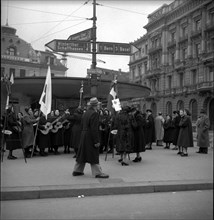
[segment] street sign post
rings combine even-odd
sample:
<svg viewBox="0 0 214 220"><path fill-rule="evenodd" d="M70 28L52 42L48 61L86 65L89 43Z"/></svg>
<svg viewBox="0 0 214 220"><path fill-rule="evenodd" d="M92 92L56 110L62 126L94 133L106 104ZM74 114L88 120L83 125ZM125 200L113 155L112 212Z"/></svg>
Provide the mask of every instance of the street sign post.
<svg viewBox="0 0 214 220"><path fill-rule="evenodd" d="M77 33L69 36L68 39L69 40L85 41L91 41L92 39L92 33L93 29L92 28L88 28L90 29L87 29L83 31Z"/></svg>
<svg viewBox="0 0 214 220"><path fill-rule="evenodd" d="M97 42L97 53L100 54L118 55L126 55L130 56L131 52L131 45L126 43L122 43L106 42Z"/></svg>
<svg viewBox="0 0 214 220"><path fill-rule="evenodd" d="M55 39L46 44L44 45L46 46L50 49L56 52L61 52L68 53L66 52L77 53L91 53L91 43L89 42L80 41L76 41L64 40Z"/></svg>

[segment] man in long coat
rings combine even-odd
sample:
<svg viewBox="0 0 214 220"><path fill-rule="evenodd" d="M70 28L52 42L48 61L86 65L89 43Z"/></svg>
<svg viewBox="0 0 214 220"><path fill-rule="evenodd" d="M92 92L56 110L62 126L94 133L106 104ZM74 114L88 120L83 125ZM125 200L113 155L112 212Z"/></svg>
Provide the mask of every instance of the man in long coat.
<svg viewBox="0 0 214 220"><path fill-rule="evenodd" d="M197 121L196 123L197 135L197 146L199 146L199 151L196 153L203 153L207 154L208 152L208 147L210 146L209 139L209 128L210 124L208 116L207 117L206 112L203 108L200 112L200 116Z"/></svg>
<svg viewBox="0 0 214 220"><path fill-rule="evenodd" d="M99 148L100 144L99 135L99 115L97 111L97 108L99 103L96 97L94 97L90 99L90 106L83 116L81 126L82 129L81 134L80 142L78 150L76 159L76 163L73 172L73 176L77 176L84 175L84 171L85 165L86 163L90 163L92 172L92 175L96 177L97 178L106 178L110 177L106 174L102 173L102 170L100 165L99 164Z"/></svg>

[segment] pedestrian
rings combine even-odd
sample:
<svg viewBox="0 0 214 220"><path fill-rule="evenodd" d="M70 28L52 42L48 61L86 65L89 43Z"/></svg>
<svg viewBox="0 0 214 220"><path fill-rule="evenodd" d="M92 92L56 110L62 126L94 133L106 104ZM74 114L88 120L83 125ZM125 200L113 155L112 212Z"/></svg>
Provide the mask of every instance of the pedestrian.
<svg viewBox="0 0 214 220"><path fill-rule="evenodd" d="M148 109L146 111L147 116L146 117L146 127L145 131L146 141L147 146L146 149L148 150L152 150L152 143L155 142L156 138L155 137L155 128L154 119L152 114L152 110Z"/></svg>
<svg viewBox="0 0 214 220"><path fill-rule="evenodd" d="M34 142L34 131L33 124L38 122L39 121L39 117L35 118L32 111L31 107L25 107L23 113L23 121L22 119L23 124L22 139L23 147L25 150L25 156L27 157L31 157L31 152Z"/></svg>
<svg viewBox="0 0 214 220"><path fill-rule="evenodd" d="M196 123L197 141L197 146L199 147L199 151L196 153L200 153L207 154L208 152L208 147L210 146L209 139L209 130L210 124L208 116L206 115L206 111L203 109L201 109L199 118L198 119Z"/></svg>
<svg viewBox="0 0 214 220"><path fill-rule="evenodd" d="M141 112L134 107L133 107L131 111L132 117L132 123L134 134L134 148L133 152L137 153L136 154L136 158L132 161L135 162L140 162L142 159L140 154L141 152L145 152L146 141L145 136L144 129L146 122L146 120L141 113Z"/></svg>
<svg viewBox="0 0 214 220"><path fill-rule="evenodd" d="M45 126L48 121L43 113L40 114L42 114L39 121L37 133L38 140L38 144L39 152L40 156L48 156L48 153L44 151L46 150L44 149L48 148L49 149L51 144L50 135L49 131L47 134L43 134L42 132L45 128Z"/></svg>
<svg viewBox="0 0 214 220"><path fill-rule="evenodd" d="M97 98L95 97L94 97L90 99L90 106L83 116L81 126L81 135L79 147L77 154L76 161L73 172L73 176L77 176L84 175L84 171L85 165L86 163L90 163L92 172L92 175L96 178L107 178L110 176L108 175L103 173L101 167L99 163L99 148L100 144L99 135L99 115L97 111L99 102Z"/></svg>
<svg viewBox="0 0 214 220"><path fill-rule="evenodd" d="M13 160L18 158L14 156L13 153L14 150L22 148L22 143L21 139L22 131L22 124L18 122L13 106L10 106L6 111L6 118L3 120L6 120L6 128L8 131L12 131L10 135L5 135L4 133L4 137L6 140L6 148L9 152L7 159L9 160Z"/></svg>
<svg viewBox="0 0 214 220"><path fill-rule="evenodd" d="M72 125L72 137L71 141L72 141L71 145L74 149L75 154L74 157L75 159L78 151L81 135L81 123L83 114L83 110L79 107L76 109L75 110L73 114L70 118Z"/></svg>
<svg viewBox="0 0 214 220"><path fill-rule="evenodd" d="M159 112L157 117L155 119L155 127L156 141L156 145L159 146L163 146L163 145L162 141L163 143L164 131L163 125L164 123L164 119L161 112Z"/></svg>
<svg viewBox="0 0 214 220"><path fill-rule="evenodd" d="M192 127L192 123L190 117L190 112L186 109L184 110L180 110L180 113L181 119L179 124L180 128L177 144L179 148L179 150L178 154L179 154L182 156L188 156L188 152L187 151L188 147L193 147L193 138Z"/></svg>
<svg viewBox="0 0 214 220"><path fill-rule="evenodd" d="M173 117L174 131L173 138L173 142L172 142L174 146L175 147L171 149L173 150L178 150L177 142L179 134L180 126L179 128L179 123L181 118L179 112L180 111L175 111L177 110L173 111Z"/></svg>
<svg viewBox="0 0 214 220"><path fill-rule="evenodd" d="M119 131L117 131L117 139L116 150L121 156L121 158L117 161L121 162L122 167L123 166L127 166L129 165L128 160L127 158L128 154L133 153L134 147L134 135L133 128L131 122L131 118L129 114L131 110L132 109L128 106L124 106L121 111L117 114L115 123L114 128Z"/></svg>
<svg viewBox="0 0 214 220"><path fill-rule="evenodd" d="M172 116L168 114L167 113L166 120L165 120L163 125L164 129L164 136L163 140L166 144L167 145L163 148L166 149L170 149L170 145L173 141L174 129L174 125L172 120Z"/></svg>
<svg viewBox="0 0 214 220"><path fill-rule="evenodd" d="M56 155L60 154L58 150L60 149L58 148L64 146L64 133L62 125L62 119L63 115L60 113L58 109L57 108L54 112L54 118L53 118L55 122L54 124L53 122L53 129L51 131L52 133L51 137L53 142L52 141L53 145L54 153Z"/></svg>

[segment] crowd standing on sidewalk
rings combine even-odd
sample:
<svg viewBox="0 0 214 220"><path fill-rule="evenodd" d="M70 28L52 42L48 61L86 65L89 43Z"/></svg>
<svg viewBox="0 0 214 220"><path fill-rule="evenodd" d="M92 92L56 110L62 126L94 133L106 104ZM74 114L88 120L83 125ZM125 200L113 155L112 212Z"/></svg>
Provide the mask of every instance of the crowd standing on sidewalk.
<svg viewBox="0 0 214 220"><path fill-rule="evenodd" d="M67 109L64 111L54 110L46 117L37 108L32 111L31 107L25 107L23 112L15 113L13 106L9 107L1 119L1 136L4 134L3 129L7 131L4 136L4 142L2 146L1 152L8 150L8 160L13 160L18 158L14 155L14 150L23 148L24 157L58 155L63 151L59 149L64 149L64 153L70 153L72 148L75 153L73 157L76 158L76 164L74 168L73 175L75 176L84 174L84 168L86 163L90 163L93 176L100 178L108 178L108 175L103 173L99 163L99 154L106 153L114 153L114 149L120 157L118 161L122 166L126 166L130 165L130 154L136 155L132 162L137 163L142 161L146 150L152 150L155 142L158 147L165 145L162 149L170 149L170 145L174 145L172 150L178 150L177 154L183 157L188 157L188 148L193 146L193 134L191 116L190 112L186 109L182 109L173 111L173 117L168 114L164 117L160 111L157 117L154 117L151 109L147 109L145 113L133 106L124 106L120 111L112 113L107 109L102 107L96 97L93 97L84 108L78 107L75 109ZM209 146L209 131L210 123L205 110L202 109L196 123L198 153L207 154Z"/></svg>

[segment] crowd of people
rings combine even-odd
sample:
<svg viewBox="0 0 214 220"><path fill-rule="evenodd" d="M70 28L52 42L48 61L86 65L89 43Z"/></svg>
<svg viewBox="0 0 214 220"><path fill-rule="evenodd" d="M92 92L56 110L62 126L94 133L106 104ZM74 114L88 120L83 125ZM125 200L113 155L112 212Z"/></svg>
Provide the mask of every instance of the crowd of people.
<svg viewBox="0 0 214 220"><path fill-rule="evenodd" d="M63 148L64 153L70 153L72 148L75 153L74 156L78 162L83 162L78 155L84 158L86 153L88 155L93 155L93 148L88 148L88 152L80 151L80 147L84 138L86 138L89 146L91 136L97 140L93 143L97 145L95 155L105 152L111 153L115 149L120 157L119 161L122 166L128 166L130 161L129 154L134 153L136 156L132 162L141 162L142 158L140 153L153 149L153 143L156 143L156 146L164 146L165 149L170 149L170 145L174 145L173 150L178 150L177 154L183 157L188 156L188 148L193 146L193 134L190 113L187 109L177 111L173 111L173 116L167 114L165 118L160 111L156 117L154 117L151 110L147 109L145 114L135 107L128 106L122 107L122 110L113 114L107 109L102 107L98 101L93 105L93 100L84 108L77 108L72 111L68 109L65 111L54 110L49 114L47 118L37 109L32 110L32 107L25 107L23 112L16 113L11 105L6 112L6 117L2 117L1 124L1 129L8 130L12 133L4 135L6 149L9 153L7 159L12 160L18 158L13 155L14 150L22 148L26 158L37 155L43 156L47 156L51 154L60 155L59 148ZM196 123L198 153L202 153L207 154L209 145L209 120L204 110L202 109ZM98 120L95 116L90 119L93 123L90 132L88 133L89 120L84 119L84 115L94 106L96 106L95 112L98 114ZM84 137L81 136L84 131L88 134ZM99 161L95 160L95 164L99 164ZM96 166L94 170L99 170ZM98 130L96 131L96 125Z"/></svg>

